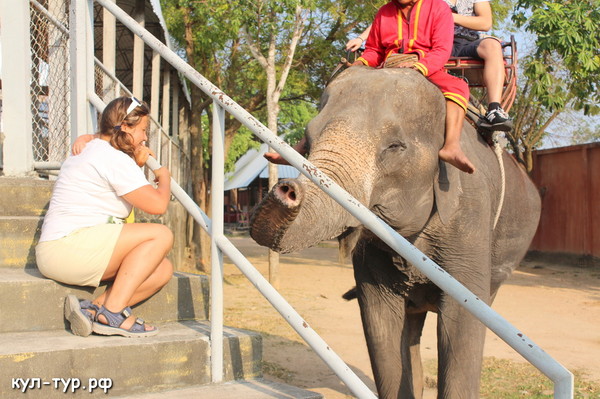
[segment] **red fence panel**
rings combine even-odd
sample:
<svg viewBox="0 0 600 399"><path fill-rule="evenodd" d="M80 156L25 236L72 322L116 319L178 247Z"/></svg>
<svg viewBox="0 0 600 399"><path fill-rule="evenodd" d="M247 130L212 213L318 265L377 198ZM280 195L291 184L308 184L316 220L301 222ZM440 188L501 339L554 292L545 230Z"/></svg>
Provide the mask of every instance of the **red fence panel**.
<svg viewBox="0 0 600 399"><path fill-rule="evenodd" d="M600 257L600 142L538 151L534 152L534 171L532 177L539 189L542 196L542 212L539 227L530 248L535 251L574 254Z"/></svg>

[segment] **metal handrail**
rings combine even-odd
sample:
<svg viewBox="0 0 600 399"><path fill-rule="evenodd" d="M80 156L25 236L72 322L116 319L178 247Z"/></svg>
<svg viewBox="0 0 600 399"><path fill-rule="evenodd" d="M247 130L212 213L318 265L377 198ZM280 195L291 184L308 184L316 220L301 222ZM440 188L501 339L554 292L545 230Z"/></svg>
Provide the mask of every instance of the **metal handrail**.
<svg viewBox="0 0 600 399"><path fill-rule="evenodd" d="M554 390L555 398L573 398L573 376L570 372L497 313L444 270L347 192L335 182L298 153L239 105L209 81L113 3L107 0L95 0L111 12L121 22L198 87L216 103L228 112L281 155L293 166L329 195L383 241L424 274L441 289L453 298L554 382ZM213 237L221 251L233 251L229 246L229 241L222 236ZM358 393L348 386L359 397L373 397L372 392ZM334 369L336 373L345 382L344 378ZM313 347L319 356L325 357Z"/></svg>

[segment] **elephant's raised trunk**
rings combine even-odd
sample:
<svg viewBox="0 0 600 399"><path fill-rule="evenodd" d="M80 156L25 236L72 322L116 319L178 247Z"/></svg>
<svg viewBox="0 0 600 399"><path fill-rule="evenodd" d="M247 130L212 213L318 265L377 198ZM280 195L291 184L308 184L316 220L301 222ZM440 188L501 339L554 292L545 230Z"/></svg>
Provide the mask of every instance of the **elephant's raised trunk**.
<svg viewBox="0 0 600 399"><path fill-rule="evenodd" d="M276 251L281 251L280 242L289 225L297 218L303 198L303 190L301 186L297 181L291 180L283 180L273 187L267 196L260 204L252 216L250 222L250 236L260 245L266 246Z"/></svg>
<svg viewBox="0 0 600 399"><path fill-rule="evenodd" d="M342 208L337 203L306 179L301 178L292 180L284 180L275 186L255 210L250 221L250 235L259 244L270 248L278 252L286 253L300 250L315 245L324 240L333 238L341 233L347 221Z"/></svg>

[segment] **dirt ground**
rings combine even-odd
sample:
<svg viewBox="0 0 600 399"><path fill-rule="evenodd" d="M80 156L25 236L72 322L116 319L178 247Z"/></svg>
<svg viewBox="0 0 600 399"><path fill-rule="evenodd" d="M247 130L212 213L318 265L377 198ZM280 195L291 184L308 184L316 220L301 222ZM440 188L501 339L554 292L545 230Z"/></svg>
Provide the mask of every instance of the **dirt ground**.
<svg viewBox="0 0 600 399"><path fill-rule="evenodd" d="M493 305L494 309L557 361L569 369L583 371L589 380L600 381L600 267L563 264L545 261L524 261L521 266L500 290ZM351 263L338 263L337 245L333 242L325 242L316 247L280 257L279 292L307 322L368 386L374 390L374 383L362 329L357 301L346 301L340 296L354 285ZM351 392L270 305L229 259L225 256L225 324L231 326L262 332L266 377L321 393L328 399L353 398ZM268 278L268 264L267 251L245 236L229 238L234 244L264 276ZM484 356L526 362L519 354L492 332L488 330ZM436 358L435 327L435 314L427 317L422 339L422 356L424 360ZM435 389L427 387L426 398L435 398Z"/></svg>

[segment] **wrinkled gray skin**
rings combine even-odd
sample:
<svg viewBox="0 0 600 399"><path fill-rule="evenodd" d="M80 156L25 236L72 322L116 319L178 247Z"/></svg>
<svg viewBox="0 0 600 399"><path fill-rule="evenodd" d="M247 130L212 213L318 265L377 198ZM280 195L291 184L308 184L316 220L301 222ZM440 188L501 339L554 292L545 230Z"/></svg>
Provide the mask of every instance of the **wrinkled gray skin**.
<svg viewBox="0 0 600 399"><path fill-rule="evenodd" d="M505 199L498 225L493 230L493 220L499 204L501 184L499 165L492 150L465 121L461 140L462 148L478 170L470 176L438 160L438 150L443 146L445 106L440 90L415 71L408 69L376 69L353 67L343 72L324 91L320 113L309 124L306 131L310 146L309 160L446 270L481 299L490 304L500 286L522 259L536 230L540 211L540 201L536 188L509 154L502 155L507 179ZM351 249L362 321L380 399L422 397L423 379L419 349L420 336L427 311L438 312L438 398L478 398L485 327L456 302L443 293L424 276L359 224L353 217L302 175L299 179L280 182L256 209L251 221L251 235L260 244L284 253L299 250L338 236Z"/></svg>

